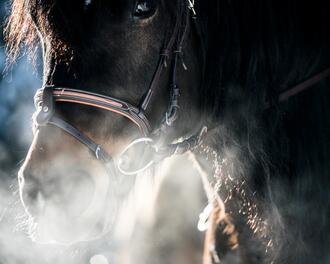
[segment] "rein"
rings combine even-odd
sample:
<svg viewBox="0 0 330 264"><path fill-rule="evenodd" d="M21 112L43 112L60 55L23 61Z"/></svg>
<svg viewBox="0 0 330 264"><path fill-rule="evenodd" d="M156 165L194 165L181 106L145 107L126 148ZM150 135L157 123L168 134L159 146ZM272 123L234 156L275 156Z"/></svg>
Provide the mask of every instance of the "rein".
<svg viewBox="0 0 330 264"><path fill-rule="evenodd" d="M281 102L279 103L286 101L292 97L310 88L314 85L325 79L330 76L330 68L328 68L323 71L317 74L305 81L287 90L280 93L278 97L278 102Z"/></svg>

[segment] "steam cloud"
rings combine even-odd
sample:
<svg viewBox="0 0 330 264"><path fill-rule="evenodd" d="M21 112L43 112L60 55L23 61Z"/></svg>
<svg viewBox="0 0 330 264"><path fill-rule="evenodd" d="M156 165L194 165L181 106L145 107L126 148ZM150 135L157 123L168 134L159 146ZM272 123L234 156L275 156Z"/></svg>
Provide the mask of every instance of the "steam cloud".
<svg viewBox="0 0 330 264"><path fill-rule="evenodd" d="M163 178L162 183L163 188L158 190L150 175L145 175L140 177L135 190L123 205L123 209L120 214L120 225L116 228L115 237L106 237L101 240L80 243L73 246L43 245L32 242L29 237L29 230L34 223L26 214L20 202L16 177L18 169L32 139L31 116L34 109L32 98L36 89L40 87L41 81L30 63L23 56L14 68L3 75L0 84L0 181L0 263L11 264L31 263L38 264L53 264L57 263L78 264L85 263L98 264L127 263L129 257L133 257L138 264L177 263L181 264L190 263L201 263L201 254L203 239L203 233L197 233L198 215L207 204L203 191L199 173L187 156L177 158L169 160L158 169L157 177ZM267 219L275 228L276 237L274 242L281 244L290 240L297 250L305 247L302 241L291 234L284 233L286 228L276 207L270 203ZM289 191L283 188L283 183L275 183L273 190L275 198L282 207L284 212L299 215L299 200L288 203L288 199L284 199ZM114 246L113 240L125 240L127 236L133 236L133 241L125 252L120 252L120 259L113 253L119 249ZM5 62L4 49L0 48L0 69L4 72ZM222 184L236 180L225 175ZM0 4L0 15L5 15L4 4ZM251 219L251 225L264 219ZM240 261L236 259L227 261L232 264ZM243 202L248 203L252 197L248 196ZM313 203L307 204L313 212ZM242 209L249 210L253 203ZM158 210L158 215L154 215L154 209ZM235 153L230 153L226 156L235 156ZM326 225L324 220L320 225ZM267 243L274 243L270 239ZM86 1L87 6L91 1ZM266 220L261 225L267 224Z"/></svg>

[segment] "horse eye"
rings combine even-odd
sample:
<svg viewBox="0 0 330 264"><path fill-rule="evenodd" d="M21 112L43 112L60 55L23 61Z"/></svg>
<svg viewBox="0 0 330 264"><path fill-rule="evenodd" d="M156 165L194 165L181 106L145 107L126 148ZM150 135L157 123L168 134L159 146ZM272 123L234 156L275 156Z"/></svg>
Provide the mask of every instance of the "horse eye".
<svg viewBox="0 0 330 264"><path fill-rule="evenodd" d="M134 15L134 17L142 19L145 18L147 18L154 14L156 7L155 0L138 0L135 6Z"/></svg>

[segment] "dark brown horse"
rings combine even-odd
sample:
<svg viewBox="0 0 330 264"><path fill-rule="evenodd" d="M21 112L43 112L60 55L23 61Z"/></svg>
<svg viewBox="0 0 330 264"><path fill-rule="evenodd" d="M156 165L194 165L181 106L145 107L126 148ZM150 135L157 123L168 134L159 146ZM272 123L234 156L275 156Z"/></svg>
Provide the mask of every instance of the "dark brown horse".
<svg viewBox="0 0 330 264"><path fill-rule="evenodd" d="M21 198L26 210L37 224L33 234L36 240L47 242L71 243L95 239L108 232L115 234L127 215L128 200L135 200L132 191L141 196L146 189L136 188L141 182L151 180L157 167L166 157L190 151L198 169L191 169L191 160L179 160L186 174L201 174L210 205L209 222L202 226L208 229L204 252L204 263L325 263L329 238L326 234L328 209L329 133L330 120L327 105L329 94L325 75L318 79L317 87L290 98L289 102L279 103L280 93L308 79L330 66L328 48L330 43L328 9L323 1L241 1L211 0L202 1L184 0L134 0L117 1L95 0L90 1L76 0L14 0L12 13L7 28L8 49L11 58L15 58L24 43L32 49L36 45L42 46L44 67L44 88L36 95L35 137L19 176ZM165 260L163 252L147 260L151 263L185 263L193 260ZM140 144L136 139L147 137L134 155L123 156L123 149ZM131 175L121 168L125 157L129 167L137 167L138 175ZM176 190L168 196L175 203ZM164 252L171 251L171 247L163 247ZM325 205L321 208L315 209L316 204ZM154 199L152 194L143 200ZM203 127L209 127L206 135Z"/></svg>

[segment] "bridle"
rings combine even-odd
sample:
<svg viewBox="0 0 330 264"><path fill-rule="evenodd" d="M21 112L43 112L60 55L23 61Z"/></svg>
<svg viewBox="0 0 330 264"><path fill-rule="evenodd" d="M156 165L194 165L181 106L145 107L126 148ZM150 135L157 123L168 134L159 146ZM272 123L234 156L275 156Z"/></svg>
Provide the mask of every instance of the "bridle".
<svg viewBox="0 0 330 264"><path fill-rule="evenodd" d="M183 45L186 35L189 29L191 17L196 17L193 0L178 1L178 13L174 28L169 39L164 46L160 53L157 66L149 86L137 107L120 99L76 89L61 87L47 86L37 91L35 98L35 103L37 110L35 118L35 122L37 126L54 126L59 128L75 138L89 149L94 154L95 158L103 162L109 170L117 170L113 166L113 159L103 148L66 121L56 115L56 103L62 102L83 105L115 113L128 119L138 127L144 138L135 140L126 147L128 148L136 143L145 142L152 144L159 138L166 133L167 129L172 126L178 117L180 89L177 84L177 68L181 61L183 67L186 67L182 59ZM169 67L170 62L171 85L170 83L170 97L168 107L159 126L155 128L152 127L145 113L148 108L157 88L165 68ZM205 136L207 131L205 126L195 135L193 135L178 143L159 146L155 149L155 161L148 163L148 165L175 154L182 154L198 146ZM282 102L311 87L316 83L324 79L330 75L330 68L326 70L298 85L279 94L278 102ZM124 174L134 174L120 170L119 171ZM266 105L267 110L271 105Z"/></svg>
<svg viewBox="0 0 330 264"><path fill-rule="evenodd" d="M177 2L177 11L175 24L169 38L165 43L160 53L157 66L149 86L137 106L131 104L120 99L104 95L71 88L48 86L38 90L35 96L35 104L37 111L35 115L35 124L37 127L46 126L54 126L59 128L67 133L91 150L95 157L107 165L113 163L113 158L106 152L102 146L96 143L72 125L64 120L56 114L56 103L62 102L88 106L94 108L104 110L125 117L138 127L146 143L154 145L154 157L156 162L175 154L182 154L196 147L201 142L207 131L206 126L202 127L196 135L192 135L179 143L173 144L159 144L159 140L166 135L168 128L172 127L174 123L178 118L180 89L177 84L177 77L178 67L180 63L186 69L183 59L183 43L189 30L192 20L201 41L201 51L205 54L205 49L201 32L200 26L197 20L194 0L183 0ZM166 111L159 126L155 128L152 127L147 116L145 114L156 91L159 86L160 80L165 68L170 67L170 74L171 78L170 87L170 96L168 106ZM330 75L330 70L326 69L325 71L320 73L304 82L279 94L278 102L282 102L310 87L316 83ZM128 145L130 146L143 142L140 138ZM265 109L268 109L271 105L267 103ZM126 174L135 174L126 172Z"/></svg>
<svg viewBox="0 0 330 264"><path fill-rule="evenodd" d="M160 53L158 63L149 87L142 97L138 106L133 105L120 99L76 89L52 86L47 86L38 90L35 96L35 104L37 111L34 119L37 127L46 126L54 126L64 131L79 141L94 153L95 158L101 161L113 171L113 158L106 152L102 146L96 143L76 128L56 114L56 102L69 103L83 105L115 113L126 118L136 125L145 139L146 143L153 143L166 133L167 129L172 126L178 117L180 89L177 84L177 76L178 66L180 62L185 69L186 67L182 59L183 48L183 44L190 26L191 17L195 18L194 0L178 1L176 22L169 39ZM152 127L145 113L156 90L159 86L160 79L164 71L171 62L170 69L171 82L170 85L170 97L168 107L158 128L152 128ZM207 129L204 126L197 135L193 135L178 143L158 146L154 148L156 161L159 161L169 156L176 154L182 154L195 147L199 144L206 133ZM140 143L142 139L138 139L130 144L130 146ZM126 172L126 174L135 174Z"/></svg>

